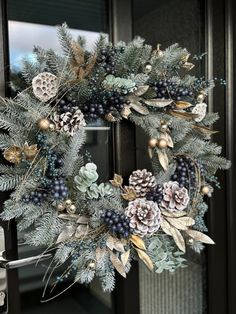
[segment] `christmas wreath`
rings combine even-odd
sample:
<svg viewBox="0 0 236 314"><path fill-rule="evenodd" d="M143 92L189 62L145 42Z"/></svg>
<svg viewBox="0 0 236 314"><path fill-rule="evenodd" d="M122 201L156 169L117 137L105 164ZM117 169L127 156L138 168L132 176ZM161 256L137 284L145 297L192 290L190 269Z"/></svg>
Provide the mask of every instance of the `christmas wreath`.
<svg viewBox="0 0 236 314"><path fill-rule="evenodd" d="M84 40L74 41L65 24L58 28L58 35L64 55L58 55L52 50L47 51L39 47L34 48L35 61L24 60L22 74L26 88L17 92L15 98L0 98L0 128L6 131L0 134L0 146L7 162L0 164L0 191L11 190L10 198L5 202L1 220L17 219L19 231L25 230L25 241L32 246L44 245L54 252L53 257L54 269L67 261L66 270L54 281L59 282L73 274L74 282L89 283L95 276L100 277L103 291L111 291L115 285L115 269L125 278L133 259L141 259L150 270L159 273L165 270L173 271L186 265L186 247L200 253L204 243L213 244L213 240L205 234L207 228L204 222L204 215L207 211L206 196L212 196L213 186L220 187L215 174L217 169L228 169L231 163L221 156L221 147L209 140L215 132L211 127L219 118L217 113L207 112L206 98L209 90L214 87L214 80L207 80L186 74L195 66L190 61L188 51L175 44L162 51L159 46L154 50L139 37L127 44L120 42L113 45L101 34L92 53L84 50ZM153 167L151 172L145 169L133 171L125 185L121 174L115 174L113 179L106 183L100 182L96 166L86 154L81 154L81 148L85 141L86 123L100 119L116 123L127 118L148 133L150 139L147 146Z"/></svg>

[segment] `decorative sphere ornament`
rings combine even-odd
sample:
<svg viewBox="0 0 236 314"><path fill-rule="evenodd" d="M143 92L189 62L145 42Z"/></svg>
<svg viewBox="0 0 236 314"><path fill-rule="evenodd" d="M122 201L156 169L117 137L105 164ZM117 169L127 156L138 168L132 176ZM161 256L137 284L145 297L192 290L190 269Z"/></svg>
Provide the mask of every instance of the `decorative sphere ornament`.
<svg viewBox="0 0 236 314"><path fill-rule="evenodd" d="M150 64L146 64L144 72L147 74L151 72L152 70L152 65Z"/></svg>
<svg viewBox="0 0 236 314"><path fill-rule="evenodd" d="M73 203L72 202L70 199L67 199L65 202L66 205L69 206Z"/></svg>
<svg viewBox="0 0 236 314"><path fill-rule="evenodd" d="M207 186L202 186L201 190L202 194L207 195L210 191L210 190L209 186L205 185Z"/></svg>
<svg viewBox="0 0 236 314"><path fill-rule="evenodd" d="M201 95L200 93L197 97L197 101L201 103L202 102L204 101L205 97L205 95L201 93Z"/></svg>
<svg viewBox="0 0 236 314"><path fill-rule="evenodd" d="M75 205L71 205L70 208L70 212L75 212L76 210L76 206Z"/></svg>
<svg viewBox="0 0 236 314"><path fill-rule="evenodd" d="M38 119L37 125L40 130L48 130L50 126L50 123L48 119L47 118L43 118L39 120Z"/></svg>
<svg viewBox="0 0 236 314"><path fill-rule="evenodd" d="M167 140L162 138L160 140L159 139L157 144L158 148L163 149L167 147L168 145Z"/></svg>
<svg viewBox="0 0 236 314"><path fill-rule="evenodd" d="M153 138L152 137L149 141L149 143L148 143L151 148L154 148L157 144L157 139Z"/></svg>
<svg viewBox="0 0 236 314"><path fill-rule="evenodd" d="M57 207L58 212L59 211L63 211L65 207L64 206L63 204L58 204Z"/></svg>

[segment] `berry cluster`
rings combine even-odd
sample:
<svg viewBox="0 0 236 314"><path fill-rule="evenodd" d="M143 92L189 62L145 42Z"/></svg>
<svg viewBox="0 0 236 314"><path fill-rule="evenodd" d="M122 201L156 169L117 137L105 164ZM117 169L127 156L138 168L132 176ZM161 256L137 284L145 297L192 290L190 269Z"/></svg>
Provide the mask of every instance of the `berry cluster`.
<svg viewBox="0 0 236 314"><path fill-rule="evenodd" d="M129 237L132 232L132 230L129 225L130 221L130 219L123 214L120 214L115 212L111 210L107 210L102 216L103 219L105 223L108 227L111 233L115 234L118 236L127 238L128 237Z"/></svg>
<svg viewBox="0 0 236 314"><path fill-rule="evenodd" d="M176 156L176 161L177 165L175 173L173 174L171 179L174 181L176 181L179 183L180 187L184 187L188 189L189 189L189 187L193 189L195 188L195 184L196 180L195 175L195 163L190 157L178 156L177 158Z"/></svg>
<svg viewBox="0 0 236 314"><path fill-rule="evenodd" d="M147 193L146 198L147 200L156 202L156 203L160 204L163 199L163 186L160 184L158 184L153 190Z"/></svg>
<svg viewBox="0 0 236 314"><path fill-rule="evenodd" d="M48 178L52 178L57 177L60 173L60 169L62 165L63 167L63 161L61 157L56 154L56 153L52 151L48 151L47 156L47 166L46 175Z"/></svg>
<svg viewBox="0 0 236 314"><path fill-rule="evenodd" d="M98 58L97 59L98 63L100 63L108 75L109 74L115 74L115 64L114 57L116 53L115 49L111 49L107 48L108 49L102 49Z"/></svg>
<svg viewBox="0 0 236 314"><path fill-rule="evenodd" d="M74 113L77 108L76 107L76 100L69 101L67 98L62 98L64 99L59 100L57 104L57 110L59 114L62 114L68 112Z"/></svg>
<svg viewBox="0 0 236 314"><path fill-rule="evenodd" d="M162 79L164 80L159 80L156 82L152 84L153 88L155 91L157 95L157 98L164 98L166 99L171 98L178 101L183 99L186 97L191 97L193 96L193 92L188 87L184 86L180 86L175 82L172 81L168 79Z"/></svg>
<svg viewBox="0 0 236 314"><path fill-rule="evenodd" d="M82 110L86 119L91 120L95 120L102 116L111 112L114 112L116 109L119 113L124 108L124 104L127 103L123 96L116 92L115 92L103 95L102 100L99 101L101 102L96 103L90 102L92 103L85 104Z"/></svg>
<svg viewBox="0 0 236 314"><path fill-rule="evenodd" d="M45 143L47 138L46 134L45 134L41 132L40 132L36 134L36 141L37 145L39 148L43 148L45 145Z"/></svg>
<svg viewBox="0 0 236 314"><path fill-rule="evenodd" d="M62 177L58 177L53 180L52 181L49 188L50 189L50 193L53 198L57 200L61 200L65 199L68 195L68 188L65 183L65 181Z"/></svg>
<svg viewBox="0 0 236 314"><path fill-rule="evenodd" d="M25 203L33 203L35 205L42 205L43 200L45 200L47 198L48 194L47 195L46 191L41 190L37 190L26 194L22 197L22 201Z"/></svg>

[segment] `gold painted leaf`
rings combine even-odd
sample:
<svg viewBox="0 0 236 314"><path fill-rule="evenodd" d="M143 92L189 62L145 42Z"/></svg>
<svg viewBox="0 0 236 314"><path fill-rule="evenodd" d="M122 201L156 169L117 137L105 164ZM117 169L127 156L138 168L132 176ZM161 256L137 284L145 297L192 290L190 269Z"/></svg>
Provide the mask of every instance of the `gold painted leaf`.
<svg viewBox="0 0 236 314"><path fill-rule="evenodd" d="M152 271L154 266L153 267L153 263L149 256L143 251L137 248L135 248L137 252L139 257L145 264L149 269L150 270Z"/></svg>
<svg viewBox="0 0 236 314"><path fill-rule="evenodd" d="M133 112L130 110L130 106L129 105L125 105L121 112L121 116L126 119L128 119L129 115Z"/></svg>
<svg viewBox="0 0 236 314"><path fill-rule="evenodd" d="M113 113L109 113L105 115L105 119L110 122L117 122L118 120L111 114Z"/></svg>
<svg viewBox="0 0 236 314"><path fill-rule="evenodd" d="M122 242L118 239L114 239L113 246L116 251L123 253L125 250L124 251L124 246Z"/></svg>
<svg viewBox="0 0 236 314"><path fill-rule="evenodd" d="M174 101L171 99L151 99L145 100L145 99L143 100L147 105L159 108L163 108L171 104Z"/></svg>
<svg viewBox="0 0 236 314"><path fill-rule="evenodd" d="M161 137L165 139L166 139L168 147L173 148L174 146L173 141L170 135L170 133L169 135L166 131L164 134L163 132Z"/></svg>
<svg viewBox="0 0 236 314"><path fill-rule="evenodd" d="M215 244L215 243L210 237L205 234L195 230L190 230L190 229L186 231L187 234L194 239L201 242L208 244Z"/></svg>
<svg viewBox="0 0 236 314"><path fill-rule="evenodd" d="M193 120L198 117L198 115L190 112L184 112L174 111L170 110L169 113L173 116L183 119L188 120Z"/></svg>
<svg viewBox="0 0 236 314"><path fill-rule="evenodd" d="M178 101L174 102L176 103L176 109L181 110L182 109L186 109L192 106L192 104L188 102L184 101Z"/></svg>
<svg viewBox="0 0 236 314"><path fill-rule="evenodd" d="M172 236L172 228L170 224L164 219L162 219L160 225L163 231L168 235Z"/></svg>
<svg viewBox="0 0 236 314"><path fill-rule="evenodd" d="M189 62L185 62L182 66L184 68L188 70L189 71L195 67L195 65L194 64Z"/></svg>
<svg viewBox="0 0 236 314"><path fill-rule="evenodd" d="M74 225L68 225L66 226L65 226L61 233L59 235L57 239L56 243L59 243L67 241L69 239L74 235L75 231L76 230Z"/></svg>
<svg viewBox="0 0 236 314"><path fill-rule="evenodd" d="M130 254L130 250L127 251L121 254L121 260L124 266L126 266L127 263L129 259Z"/></svg>
<svg viewBox="0 0 236 314"><path fill-rule="evenodd" d="M58 218L66 220L72 220L70 219L76 220L80 217L79 216L78 214L70 214L66 213L68 214L60 214L59 213Z"/></svg>
<svg viewBox="0 0 236 314"><path fill-rule="evenodd" d="M204 135L212 135L217 133L220 131L211 130L213 129L203 126L197 125L193 124L195 125L191 125L193 126L191 127L200 133Z"/></svg>
<svg viewBox="0 0 236 314"><path fill-rule="evenodd" d="M127 201L131 201L135 200L137 196L136 197L136 192L134 188L130 186L125 186L124 189L124 193L121 194L124 200L125 199Z"/></svg>
<svg viewBox="0 0 236 314"><path fill-rule="evenodd" d="M153 157L153 149L150 147L148 147L148 154L150 159L154 158Z"/></svg>
<svg viewBox="0 0 236 314"><path fill-rule="evenodd" d="M84 216L80 216L77 221L78 224L88 224L89 222L89 217Z"/></svg>
<svg viewBox="0 0 236 314"><path fill-rule="evenodd" d="M139 236L135 235L131 235L130 239L133 244L137 247L141 249L146 250L146 247L144 242Z"/></svg>
<svg viewBox="0 0 236 314"><path fill-rule="evenodd" d="M106 241L106 246L112 251L114 248L114 244L115 238L110 235L109 235Z"/></svg>
<svg viewBox="0 0 236 314"><path fill-rule="evenodd" d="M162 215L169 217L176 217L174 218L185 216L188 214L184 211L168 212L170 211L162 211L162 213L161 211Z"/></svg>
<svg viewBox="0 0 236 314"><path fill-rule="evenodd" d="M177 219L180 221L178 222L182 222L180 223L184 224L189 227L189 226L193 226L195 224L195 220L193 218L189 217L181 217Z"/></svg>
<svg viewBox="0 0 236 314"><path fill-rule="evenodd" d="M183 237L179 230L178 230L174 228L172 230L172 236L177 246L181 251L185 253L186 250L184 238Z"/></svg>
<svg viewBox="0 0 236 314"><path fill-rule="evenodd" d="M116 255L117 254L115 254L112 252L110 252L110 259L112 263L112 264L114 267L121 275L121 277L122 275L125 279L126 277L125 269L123 264Z"/></svg>
<svg viewBox="0 0 236 314"><path fill-rule="evenodd" d="M142 85L144 86L140 86L136 89L138 90L135 90L134 94L137 96L140 96L146 93L149 88L149 85Z"/></svg>
<svg viewBox="0 0 236 314"><path fill-rule="evenodd" d="M179 222L179 218L175 218L168 217L164 218L173 226L178 229L182 230L186 230L189 228L185 225L180 221Z"/></svg>
<svg viewBox="0 0 236 314"><path fill-rule="evenodd" d="M147 115L149 114L149 110L145 107L138 101L139 102L132 102L129 104L132 109L139 113L143 115Z"/></svg>
<svg viewBox="0 0 236 314"><path fill-rule="evenodd" d="M166 153L166 151L162 150L158 150L158 153L157 151L159 161L163 169L166 171L168 167L169 162L168 157Z"/></svg>
<svg viewBox="0 0 236 314"><path fill-rule="evenodd" d="M110 182L113 186L118 187L122 186L123 182L123 177L121 175L115 174L114 175L113 180L110 180Z"/></svg>

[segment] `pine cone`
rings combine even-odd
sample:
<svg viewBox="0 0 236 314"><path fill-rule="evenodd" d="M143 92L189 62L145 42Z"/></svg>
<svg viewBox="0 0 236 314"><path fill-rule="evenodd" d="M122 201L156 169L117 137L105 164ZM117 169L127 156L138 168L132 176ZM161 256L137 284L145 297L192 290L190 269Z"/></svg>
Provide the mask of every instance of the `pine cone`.
<svg viewBox="0 0 236 314"><path fill-rule="evenodd" d="M164 183L163 198L163 199L160 206L163 210L167 210L172 212L175 211L185 210L189 202L189 197L187 189L184 187L180 187L178 182L172 181L171 181Z"/></svg>
<svg viewBox="0 0 236 314"><path fill-rule="evenodd" d="M156 232L159 229L160 225L160 210L157 204L158 203L156 203L152 201L148 201L144 198L139 198L135 200L130 202L129 203L125 213L130 219L130 226L133 230L134 233L142 237L145 236L150 236Z"/></svg>
<svg viewBox="0 0 236 314"><path fill-rule="evenodd" d="M156 182L155 177L151 174L153 173L149 172L145 169L141 170L137 170L133 172L129 178L129 185L133 187L135 190L137 197L143 197L151 190L156 186Z"/></svg>
<svg viewBox="0 0 236 314"><path fill-rule="evenodd" d="M83 113L79 109L74 112L75 113L68 112L61 114L54 114L53 118L52 119L56 126L56 129L62 132L64 132L72 136L74 135L75 131L85 126L86 124L85 122Z"/></svg>

